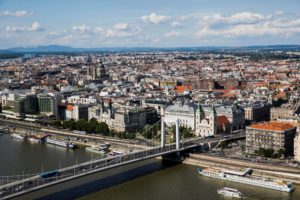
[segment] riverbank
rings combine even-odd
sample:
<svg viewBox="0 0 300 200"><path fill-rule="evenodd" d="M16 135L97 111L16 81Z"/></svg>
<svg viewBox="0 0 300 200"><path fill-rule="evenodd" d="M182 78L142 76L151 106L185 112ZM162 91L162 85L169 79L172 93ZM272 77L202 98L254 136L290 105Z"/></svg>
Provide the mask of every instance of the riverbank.
<svg viewBox="0 0 300 200"><path fill-rule="evenodd" d="M212 167L220 169L226 169L239 170L242 168L252 168L254 171L254 175L273 178L282 179L293 182L293 183L300 184L300 169L298 168L278 166L270 165L271 164L253 163L248 161L226 158L218 157L202 154L190 154L190 157L186 158L183 163L186 164L202 167Z"/></svg>

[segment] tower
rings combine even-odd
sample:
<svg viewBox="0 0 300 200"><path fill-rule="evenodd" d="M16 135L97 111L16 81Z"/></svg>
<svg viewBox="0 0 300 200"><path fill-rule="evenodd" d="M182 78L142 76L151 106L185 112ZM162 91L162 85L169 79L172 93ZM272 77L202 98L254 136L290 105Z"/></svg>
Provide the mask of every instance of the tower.
<svg viewBox="0 0 300 200"><path fill-rule="evenodd" d="M217 115L216 110L214 106L213 105L211 109L212 109L210 117L211 125L210 123L212 134L215 135L216 135L217 131Z"/></svg>
<svg viewBox="0 0 300 200"><path fill-rule="evenodd" d="M201 124L201 122L204 117L204 113L202 107L198 101L196 111L196 127L200 122Z"/></svg>
<svg viewBox="0 0 300 200"><path fill-rule="evenodd" d="M87 70L87 78L89 79L93 79L94 72L93 68L93 64L91 56L89 55L86 62Z"/></svg>
<svg viewBox="0 0 300 200"><path fill-rule="evenodd" d="M106 76L106 70L104 65L101 59L100 61L97 65L97 69L95 70L97 70L96 75L97 73L97 79L102 79L106 78L107 74Z"/></svg>

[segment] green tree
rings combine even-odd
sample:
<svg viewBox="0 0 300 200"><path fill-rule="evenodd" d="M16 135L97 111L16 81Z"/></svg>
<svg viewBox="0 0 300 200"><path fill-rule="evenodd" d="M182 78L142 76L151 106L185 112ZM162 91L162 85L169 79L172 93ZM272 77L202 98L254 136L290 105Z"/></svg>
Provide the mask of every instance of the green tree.
<svg viewBox="0 0 300 200"><path fill-rule="evenodd" d="M87 132L90 133L97 132L95 131L98 124L98 121L94 118L92 118L88 123Z"/></svg>
<svg viewBox="0 0 300 200"><path fill-rule="evenodd" d="M108 136L109 134L109 129L108 125L104 122L99 122L101 123L98 123L95 129L95 133L98 134L102 134Z"/></svg>
<svg viewBox="0 0 300 200"><path fill-rule="evenodd" d="M88 122L86 120L80 119L82 120L78 120L75 124L75 129L78 130L83 131L87 131L88 127Z"/></svg>
<svg viewBox="0 0 300 200"><path fill-rule="evenodd" d="M67 120L69 121L64 121L63 126L65 128L72 130L76 129L75 128L76 121L72 118L72 119Z"/></svg>
<svg viewBox="0 0 300 200"><path fill-rule="evenodd" d="M142 133L143 136L147 139L152 139L155 135L156 137L157 131L157 127L149 125L150 124L146 124L144 127L144 129Z"/></svg>
<svg viewBox="0 0 300 200"><path fill-rule="evenodd" d="M110 138L111 137L115 137L116 136L116 132L114 130L110 130L109 133Z"/></svg>
<svg viewBox="0 0 300 200"><path fill-rule="evenodd" d="M189 138L191 135L190 131L188 130L190 129L188 129L184 127L183 127L181 131L181 134L182 138Z"/></svg>
<svg viewBox="0 0 300 200"><path fill-rule="evenodd" d="M62 125L61 121L57 120L53 122L52 121L52 126L59 127L63 126Z"/></svg>
<svg viewBox="0 0 300 200"><path fill-rule="evenodd" d="M274 154L274 149L265 149L264 152L264 156L268 158L273 158Z"/></svg>
<svg viewBox="0 0 300 200"><path fill-rule="evenodd" d="M285 149L282 149L282 148L278 150L277 155L278 158L283 157L281 156L285 155Z"/></svg>
<svg viewBox="0 0 300 200"><path fill-rule="evenodd" d="M264 154L264 148L260 148L257 150L255 150L255 154L259 156L263 156Z"/></svg>

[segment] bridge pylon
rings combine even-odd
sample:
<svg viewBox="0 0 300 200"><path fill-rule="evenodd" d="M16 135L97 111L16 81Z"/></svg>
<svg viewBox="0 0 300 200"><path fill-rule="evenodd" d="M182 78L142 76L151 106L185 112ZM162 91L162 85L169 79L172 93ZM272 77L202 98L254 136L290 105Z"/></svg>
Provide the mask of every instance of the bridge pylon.
<svg viewBox="0 0 300 200"><path fill-rule="evenodd" d="M180 149L180 140L179 125L179 119L177 119L176 122L176 149Z"/></svg>
<svg viewBox="0 0 300 200"><path fill-rule="evenodd" d="M164 117L162 117L161 120L161 147L164 147L165 145L165 128Z"/></svg>

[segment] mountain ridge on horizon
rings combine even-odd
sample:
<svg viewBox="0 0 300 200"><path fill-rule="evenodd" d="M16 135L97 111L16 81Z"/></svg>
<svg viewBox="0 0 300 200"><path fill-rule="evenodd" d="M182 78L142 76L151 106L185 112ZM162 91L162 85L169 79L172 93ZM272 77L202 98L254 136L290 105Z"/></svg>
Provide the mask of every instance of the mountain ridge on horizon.
<svg viewBox="0 0 300 200"><path fill-rule="evenodd" d="M11 47L13 48L0 49L0 53L38 53L61 52L77 52L100 51L110 51L131 50L220 50L247 49L276 50L300 50L300 45L264 45L242 46L210 46L188 47L107 47L85 48L80 48L63 45L52 44L50 45L43 45L23 47Z"/></svg>

